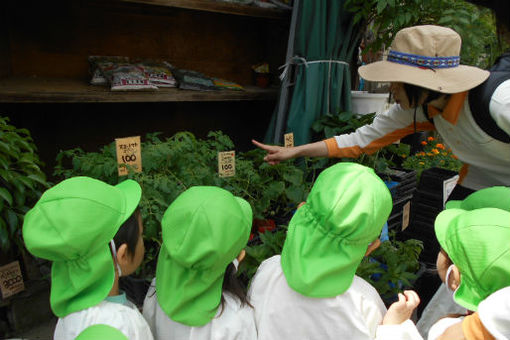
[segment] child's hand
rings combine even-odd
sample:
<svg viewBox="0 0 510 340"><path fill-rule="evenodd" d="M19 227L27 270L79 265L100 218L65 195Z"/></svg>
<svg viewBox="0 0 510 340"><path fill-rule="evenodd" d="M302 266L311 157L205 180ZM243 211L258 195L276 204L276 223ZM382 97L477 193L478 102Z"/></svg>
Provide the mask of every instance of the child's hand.
<svg viewBox="0 0 510 340"><path fill-rule="evenodd" d="M391 305L383 319L382 325L386 325L400 324L402 323L410 318L414 310L420 303L420 299L416 292L408 290L398 294L399 300Z"/></svg>
<svg viewBox="0 0 510 340"><path fill-rule="evenodd" d="M286 160L294 158L298 155L295 147L287 147L289 148L273 145L269 145L265 144L252 140L253 144L268 152L264 158L265 161L271 165L274 165Z"/></svg>

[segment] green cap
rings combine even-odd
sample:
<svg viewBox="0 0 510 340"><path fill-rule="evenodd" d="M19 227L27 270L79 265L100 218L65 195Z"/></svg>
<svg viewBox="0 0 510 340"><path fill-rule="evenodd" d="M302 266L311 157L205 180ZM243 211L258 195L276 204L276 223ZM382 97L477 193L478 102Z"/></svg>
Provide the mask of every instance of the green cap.
<svg viewBox="0 0 510 340"><path fill-rule="evenodd" d="M156 292L159 304L165 313L173 320L189 326L201 326L207 324L215 316L221 300L223 279L226 268L238 255L248 242L252 221L252 211L248 202L219 187L197 186L184 191L168 208L162 219L162 234L163 242L158 259L156 274Z"/></svg>
<svg viewBox="0 0 510 340"><path fill-rule="evenodd" d="M351 285L356 271L370 243L377 239L392 209L391 195L386 185L370 168L357 164L343 162L328 168L319 175L308 197L305 205L298 209L290 222L287 237L282 251L281 262L283 272L290 287L301 294L311 297L332 297L344 293Z"/></svg>
<svg viewBox="0 0 510 340"><path fill-rule="evenodd" d="M115 186L87 177L75 177L63 181L46 191L32 209L26 213L23 226L23 236L27 249L35 256L53 261L51 276L52 277L50 301L53 312L59 317L63 317L71 313L82 310L100 303L109 294L114 282L114 265L109 245L119 228L135 210L141 198L141 189L138 183L132 180L126 180Z"/></svg>
<svg viewBox="0 0 510 340"><path fill-rule="evenodd" d="M510 187L500 186L495 186L482 189L475 192L466 197L464 200L451 200L446 203L446 209L456 208L466 210L470 210L482 208L498 208L503 210L510 211Z"/></svg>
<svg viewBox="0 0 510 340"><path fill-rule="evenodd" d="M115 328L108 325L102 324L97 324L88 327L77 336L74 340L128 340L127 336L126 336L119 330Z"/></svg>
<svg viewBox="0 0 510 340"><path fill-rule="evenodd" d="M476 312L479 303L493 292L510 285L510 212L495 208L482 208L469 211L458 209L450 209L442 211L435 220L435 228L436 236L442 248L457 267L461 274L461 282L453 297L459 305Z"/></svg>

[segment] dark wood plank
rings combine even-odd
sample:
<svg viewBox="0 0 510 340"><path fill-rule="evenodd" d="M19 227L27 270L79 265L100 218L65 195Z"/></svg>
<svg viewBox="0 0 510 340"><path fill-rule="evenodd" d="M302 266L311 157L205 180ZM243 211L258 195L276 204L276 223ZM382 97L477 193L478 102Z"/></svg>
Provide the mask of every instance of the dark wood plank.
<svg viewBox="0 0 510 340"><path fill-rule="evenodd" d="M79 1L35 3L26 9L9 0L8 4L9 14L10 48L9 53L12 76L28 77L32 76L45 77L86 78L88 74L87 55L120 55L133 57L165 59L176 67L195 70L210 76L220 77L245 85L252 84L252 65L261 62L268 62L273 70L284 63L288 24L278 20L261 20L256 18L168 7L147 6L125 3L121 6L107 1Z"/></svg>
<svg viewBox="0 0 510 340"><path fill-rule="evenodd" d="M121 0L119 1L134 3L170 7L174 7L205 11L229 14L245 16L279 19L289 19L291 11L287 10L262 8L251 5L247 5L209 0Z"/></svg>
<svg viewBox="0 0 510 340"><path fill-rule="evenodd" d="M274 88L265 89L249 86L243 91L222 90L218 91L200 91L182 90L174 88L165 89L161 88L156 91L146 92L112 92L106 87L88 85L85 80L65 78L28 78L13 77L0 79L0 103L95 103L150 102L190 102L213 101L234 101L257 100L275 100L278 90Z"/></svg>

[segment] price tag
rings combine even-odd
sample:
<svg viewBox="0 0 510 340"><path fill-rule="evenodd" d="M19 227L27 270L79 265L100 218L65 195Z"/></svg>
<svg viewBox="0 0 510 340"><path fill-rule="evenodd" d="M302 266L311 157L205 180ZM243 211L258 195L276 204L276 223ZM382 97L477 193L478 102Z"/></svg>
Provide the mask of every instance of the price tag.
<svg viewBox="0 0 510 340"><path fill-rule="evenodd" d="M294 146L294 137L292 132L284 135L284 147L289 148Z"/></svg>
<svg viewBox="0 0 510 340"><path fill-rule="evenodd" d="M16 261L11 263L4 266L0 267L0 287L2 295L4 299L17 293L25 289L23 279L18 261Z"/></svg>
<svg viewBox="0 0 510 340"><path fill-rule="evenodd" d="M235 151L228 151L224 152L219 152L218 155L218 169L219 177L230 177L235 176Z"/></svg>
<svg viewBox="0 0 510 340"><path fill-rule="evenodd" d="M443 182L443 209L444 209L446 201L455 187L459 179L459 175L456 175L444 181Z"/></svg>
<svg viewBox="0 0 510 340"><path fill-rule="evenodd" d="M402 222L402 228L401 230L403 231L408 227L410 218L410 201L409 201L404 205L403 209Z"/></svg>
<svg viewBox="0 0 510 340"><path fill-rule="evenodd" d="M136 136L132 137L120 138L115 139L116 144L116 148L118 167L118 172L119 176L123 176L128 174L128 169L123 164L129 165L133 167L135 172L142 172L141 149L140 136Z"/></svg>

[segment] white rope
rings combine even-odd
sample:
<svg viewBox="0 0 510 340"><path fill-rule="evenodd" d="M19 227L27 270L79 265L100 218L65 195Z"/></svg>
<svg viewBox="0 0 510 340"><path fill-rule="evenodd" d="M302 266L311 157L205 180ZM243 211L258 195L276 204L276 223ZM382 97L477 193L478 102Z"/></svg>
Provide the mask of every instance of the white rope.
<svg viewBox="0 0 510 340"><path fill-rule="evenodd" d="M280 75L280 80L283 81L287 76L289 68L292 64L299 65L304 65L307 69L309 64L324 63L328 63L328 80L327 103L327 110L330 114L330 99L331 77L331 66L333 63L346 65L351 66L347 62L339 60L318 60L308 61L303 57L297 56L293 56L287 63L279 67L278 69L284 69Z"/></svg>
<svg viewBox="0 0 510 340"><path fill-rule="evenodd" d="M297 65L301 65L304 64L306 68L309 64L324 63L328 63L329 65L330 71L331 69L331 65L332 63L343 64L349 66L349 63L339 60L318 60L308 61L303 57L297 56L293 56L288 62L283 65L282 65L277 69L284 69L280 75L280 78L283 82L283 80L287 75L289 67L293 64Z"/></svg>

